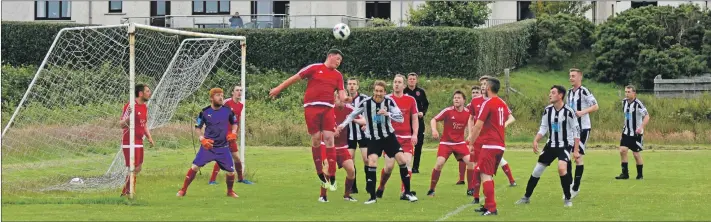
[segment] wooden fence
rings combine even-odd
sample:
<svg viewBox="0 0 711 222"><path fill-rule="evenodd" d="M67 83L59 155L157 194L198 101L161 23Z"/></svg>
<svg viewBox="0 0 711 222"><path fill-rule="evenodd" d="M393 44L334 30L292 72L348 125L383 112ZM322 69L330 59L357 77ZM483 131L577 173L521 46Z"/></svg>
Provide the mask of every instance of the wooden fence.
<svg viewBox="0 0 711 222"><path fill-rule="evenodd" d="M683 79L663 79L659 76L655 77L654 82L654 93L656 97L668 98L681 97L687 98L697 96L706 93L711 93L711 74L703 75L705 76Z"/></svg>

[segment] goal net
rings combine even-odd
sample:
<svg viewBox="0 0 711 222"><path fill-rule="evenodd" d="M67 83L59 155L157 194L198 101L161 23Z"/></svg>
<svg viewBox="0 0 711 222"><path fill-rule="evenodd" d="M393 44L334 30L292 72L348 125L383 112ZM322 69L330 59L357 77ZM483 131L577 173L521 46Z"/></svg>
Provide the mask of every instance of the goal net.
<svg viewBox="0 0 711 222"><path fill-rule="evenodd" d="M119 123L123 105L134 99L132 82L147 84L153 93L148 104L148 121L145 126L150 129L158 149L181 149L199 145L193 130L194 120L201 108L209 105L207 92L210 87L221 87L225 92L225 99L231 97L232 89L237 85L245 87L245 37L219 35L191 32L133 24L109 26L94 26L62 29L58 34L19 104L2 132L2 192L25 191L40 192L54 190L72 191L105 190L120 188L124 183L130 169L125 166L121 145L123 133ZM244 115L241 115L241 155L244 160ZM144 141L148 161L150 161L148 141ZM245 101L243 92L240 100Z"/></svg>

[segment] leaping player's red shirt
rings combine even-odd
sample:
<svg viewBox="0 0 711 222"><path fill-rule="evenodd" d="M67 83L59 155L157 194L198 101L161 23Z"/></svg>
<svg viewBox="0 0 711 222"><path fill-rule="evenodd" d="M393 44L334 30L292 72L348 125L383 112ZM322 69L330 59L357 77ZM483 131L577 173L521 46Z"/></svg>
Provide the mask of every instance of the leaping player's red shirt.
<svg viewBox="0 0 711 222"><path fill-rule="evenodd" d="M341 108L336 107L334 110L335 118L337 123L342 123L347 117L354 109L353 108L350 104L345 104L345 106ZM345 130L341 130L340 134L336 137L334 139L334 144L337 149L346 148L348 148L348 129L343 129Z"/></svg>
<svg viewBox="0 0 711 222"><path fill-rule="evenodd" d="M412 115L418 113L417 104L415 98L409 95L403 93L404 96L398 97L393 94L387 95L395 102L397 106L401 111L404 118L404 122L400 123L393 121L392 125L395 131L395 135L401 137L408 137L408 138L412 136L412 125L411 121L412 119Z"/></svg>
<svg viewBox="0 0 711 222"><path fill-rule="evenodd" d="M336 90L344 90L344 83L342 74L337 70L328 68L322 63L316 63L308 66L300 70L297 74L303 79L307 79L308 81L304 96L304 107L314 105L322 105L332 107L334 107L334 99L333 92Z"/></svg>
<svg viewBox="0 0 711 222"><path fill-rule="evenodd" d="M444 128L443 133L440 139L440 144L451 145L464 144L464 135L465 131L468 121L469 116L469 112L468 108L463 108L462 111L459 111L453 106L443 109L438 115L434 116L437 121L444 121Z"/></svg>
<svg viewBox="0 0 711 222"><path fill-rule="evenodd" d="M510 114L510 110L506 104L501 98L495 97L487 100L483 103L480 111L477 116L476 120L482 120L484 124L480 133L477 141L481 141L482 148L487 149L496 149L505 150L505 137L504 124Z"/></svg>
<svg viewBox="0 0 711 222"><path fill-rule="evenodd" d="M134 143L136 148L143 148L143 137L145 133L145 129L147 122L147 115L148 113L146 104L135 104L135 123L139 123L135 125L135 134ZM130 140L129 127L123 127L123 131L122 148L129 148ZM122 113L122 119L128 119L130 114L127 109L130 105L128 103L124 105Z"/></svg>
<svg viewBox="0 0 711 222"><path fill-rule="evenodd" d="M467 106L469 110L470 114L470 115L474 117L474 123L472 124L476 124L477 117L481 108L481 106L486 100L483 96L473 97L469 105ZM480 136L479 138L475 141L475 144L481 144L482 141Z"/></svg>
<svg viewBox="0 0 711 222"><path fill-rule="evenodd" d="M244 105L239 101L236 101L231 98L229 98L225 100L223 104L228 107L232 109L233 112L237 119L237 124L241 120L241 116ZM230 131L231 129L231 124L230 126Z"/></svg>

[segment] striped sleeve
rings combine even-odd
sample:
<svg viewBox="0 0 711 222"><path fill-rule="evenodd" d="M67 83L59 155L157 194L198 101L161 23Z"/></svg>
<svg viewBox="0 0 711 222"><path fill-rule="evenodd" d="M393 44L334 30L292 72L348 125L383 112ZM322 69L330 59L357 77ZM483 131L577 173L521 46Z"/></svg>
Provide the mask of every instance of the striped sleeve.
<svg viewBox="0 0 711 222"><path fill-rule="evenodd" d="M580 138L580 126L578 125L577 116L575 115L575 111L567 107L568 111L566 118L569 124L569 131L571 131L573 135L573 138Z"/></svg>
<svg viewBox="0 0 711 222"><path fill-rule="evenodd" d="M404 122L404 118L402 113L401 111L395 102L391 99L387 99L387 103L389 107L389 111L390 119L394 121L399 123L403 123Z"/></svg>
<svg viewBox="0 0 711 222"><path fill-rule="evenodd" d="M542 118L538 133L536 133L542 136L545 136L549 130L549 124L547 116L549 115L548 108L549 107L546 107L542 115Z"/></svg>
<svg viewBox="0 0 711 222"><path fill-rule="evenodd" d="M638 111L643 117L648 115L648 112L646 108L642 103L642 102L638 100L637 103L637 107L636 107Z"/></svg>
<svg viewBox="0 0 711 222"><path fill-rule="evenodd" d="M442 111L437 114L434 118L437 120L435 121L441 121L445 119L446 118L446 114L450 109L449 107L442 110Z"/></svg>

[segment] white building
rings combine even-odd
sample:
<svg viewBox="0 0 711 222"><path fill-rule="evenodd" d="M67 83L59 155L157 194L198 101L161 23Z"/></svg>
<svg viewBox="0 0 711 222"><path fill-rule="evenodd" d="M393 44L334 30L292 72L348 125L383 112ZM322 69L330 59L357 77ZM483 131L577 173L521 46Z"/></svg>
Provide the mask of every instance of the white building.
<svg viewBox="0 0 711 222"><path fill-rule="evenodd" d="M259 26L276 27L288 26L294 28L321 27L329 27L339 22L347 22L356 26L361 26L366 18L388 18L396 24L404 24L407 19L409 8L424 4L425 1L277 1L269 0L247 1L219 1L215 0L201 1L143 1L57 0L48 1L4 0L2 4L2 21L29 21L44 20L108 25L121 23L126 18L132 22L162 26L179 27L212 27L229 23L230 16L238 12L245 23ZM498 1L488 5L492 10L487 26L513 22L533 17L528 7L532 1ZM674 1L653 1L649 2L629 1L590 1L595 7L587 13L587 17L595 21L602 21L611 15L632 8L648 5L678 5L686 2ZM711 6L710 1L690 1L704 8ZM287 20L283 16L264 16L275 14L287 14Z"/></svg>

